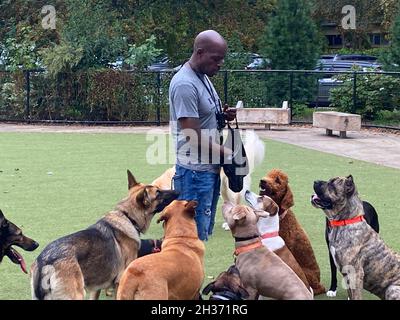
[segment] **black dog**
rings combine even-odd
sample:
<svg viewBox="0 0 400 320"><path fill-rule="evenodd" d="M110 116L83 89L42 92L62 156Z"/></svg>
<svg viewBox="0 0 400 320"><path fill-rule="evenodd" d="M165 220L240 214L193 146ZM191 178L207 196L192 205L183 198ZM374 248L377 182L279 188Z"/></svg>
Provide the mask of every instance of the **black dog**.
<svg viewBox="0 0 400 320"><path fill-rule="evenodd" d="M149 254L156 253L161 251L161 248L162 240L154 239L141 239L141 243L140 248L138 254L138 258Z"/></svg>
<svg viewBox="0 0 400 320"><path fill-rule="evenodd" d="M32 251L36 249L39 245L37 242L23 235L21 229L11 222L5 218L3 213L0 209L0 263L5 255L15 264L19 264L23 272L28 273L26 268L26 264L21 254L20 254L11 246L15 245L18 246L27 251Z"/></svg>
<svg viewBox="0 0 400 320"><path fill-rule="evenodd" d="M327 296L332 297L336 297L337 285L337 268L335 264L331 253L329 249L328 231L330 230L329 221L327 218L326 220L325 238L328 248L330 265L331 273L331 282L329 290L327 293ZM364 217L367 223L379 234L379 225L378 216L376 211L374 207L367 201L363 201Z"/></svg>

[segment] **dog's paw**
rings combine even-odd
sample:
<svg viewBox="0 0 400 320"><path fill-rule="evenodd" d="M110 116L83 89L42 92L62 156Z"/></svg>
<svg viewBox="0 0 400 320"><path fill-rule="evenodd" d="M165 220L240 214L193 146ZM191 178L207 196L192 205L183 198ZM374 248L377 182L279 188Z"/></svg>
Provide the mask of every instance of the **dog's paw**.
<svg viewBox="0 0 400 320"><path fill-rule="evenodd" d="M226 231L229 231L230 229L227 222L225 222L222 224L222 228Z"/></svg>
<svg viewBox="0 0 400 320"><path fill-rule="evenodd" d="M334 291L328 290L330 291L327 291L326 295L329 297L336 297L337 290L336 292L336 290Z"/></svg>

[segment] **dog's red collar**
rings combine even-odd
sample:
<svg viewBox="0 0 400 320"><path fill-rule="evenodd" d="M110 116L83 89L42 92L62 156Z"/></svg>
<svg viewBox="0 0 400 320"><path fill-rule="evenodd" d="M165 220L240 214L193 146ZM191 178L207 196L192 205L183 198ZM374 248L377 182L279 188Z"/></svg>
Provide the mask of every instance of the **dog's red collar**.
<svg viewBox="0 0 400 320"><path fill-rule="evenodd" d="M339 220L330 220L329 223L331 227L338 227L352 224L360 222L364 220L364 219L363 215L359 215L361 216L357 216L351 219Z"/></svg>
<svg viewBox="0 0 400 320"><path fill-rule="evenodd" d="M237 256L242 253L253 250L260 247L263 247L263 245L260 239L259 239L255 242L253 242L249 244L242 246L236 248L234 252L234 255Z"/></svg>
<svg viewBox="0 0 400 320"><path fill-rule="evenodd" d="M265 233L262 235L261 236L262 240L263 239L271 238L279 236L279 232L278 231L274 231L274 232Z"/></svg>

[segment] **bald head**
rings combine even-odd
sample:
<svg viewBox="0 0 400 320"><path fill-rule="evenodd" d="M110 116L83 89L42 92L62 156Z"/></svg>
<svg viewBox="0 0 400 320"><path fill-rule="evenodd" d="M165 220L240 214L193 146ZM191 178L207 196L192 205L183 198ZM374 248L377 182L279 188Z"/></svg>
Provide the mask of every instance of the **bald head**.
<svg viewBox="0 0 400 320"><path fill-rule="evenodd" d="M207 30L198 34L195 39L194 44L194 51L198 50L200 48L207 50L211 49L216 46L228 47L227 46L225 39L217 32L213 30Z"/></svg>
<svg viewBox="0 0 400 320"><path fill-rule="evenodd" d="M192 68L194 68L196 72L198 72L212 76L216 74L219 70L223 63L227 50L227 44L224 38L217 32L213 30L207 30L202 32L197 35L194 42L193 53L189 62Z"/></svg>

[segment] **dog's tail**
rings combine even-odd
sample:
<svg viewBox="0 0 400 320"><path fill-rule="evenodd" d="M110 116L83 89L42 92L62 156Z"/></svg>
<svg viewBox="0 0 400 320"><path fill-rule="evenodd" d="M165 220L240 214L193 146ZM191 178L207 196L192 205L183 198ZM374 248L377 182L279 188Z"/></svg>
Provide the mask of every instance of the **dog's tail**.
<svg viewBox="0 0 400 320"><path fill-rule="evenodd" d="M44 266L42 261L39 256L38 258L33 264L31 268L31 292L33 300L45 300L47 296L51 293L51 280L55 272L54 267L50 266Z"/></svg>
<svg viewBox="0 0 400 320"><path fill-rule="evenodd" d="M263 141L259 137L254 130L246 130L244 138L244 145L249 164L249 172L250 174L255 170L253 169L263 162L265 155L265 146Z"/></svg>

